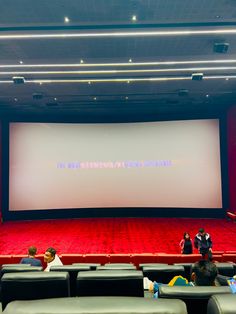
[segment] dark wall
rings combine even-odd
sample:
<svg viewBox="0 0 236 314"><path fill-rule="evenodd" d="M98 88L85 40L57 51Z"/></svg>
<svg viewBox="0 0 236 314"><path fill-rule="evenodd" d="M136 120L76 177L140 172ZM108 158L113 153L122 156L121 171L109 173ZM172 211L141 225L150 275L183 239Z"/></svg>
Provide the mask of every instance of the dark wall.
<svg viewBox="0 0 236 314"><path fill-rule="evenodd" d="M227 130L228 134L228 155L229 183L229 208L232 210L236 210L236 106L233 106L229 109L228 114L227 120L228 122L228 126Z"/></svg>

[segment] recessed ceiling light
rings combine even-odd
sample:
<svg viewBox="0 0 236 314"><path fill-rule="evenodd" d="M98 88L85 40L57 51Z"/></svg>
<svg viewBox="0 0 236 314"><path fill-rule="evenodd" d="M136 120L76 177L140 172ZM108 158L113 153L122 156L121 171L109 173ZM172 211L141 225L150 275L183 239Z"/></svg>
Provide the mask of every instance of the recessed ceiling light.
<svg viewBox="0 0 236 314"><path fill-rule="evenodd" d="M207 94L206 96L208 99L209 95L209 94Z"/></svg>
<svg viewBox="0 0 236 314"><path fill-rule="evenodd" d="M67 17L64 17L64 21L65 23L69 23L70 21L71 20Z"/></svg>
<svg viewBox="0 0 236 314"><path fill-rule="evenodd" d="M16 98L14 98L14 101L17 102L19 100Z"/></svg>
<svg viewBox="0 0 236 314"><path fill-rule="evenodd" d="M83 58L82 60L81 58L80 63L83 64L84 62Z"/></svg>
<svg viewBox="0 0 236 314"><path fill-rule="evenodd" d="M21 64L23 64L23 61L21 60L18 62Z"/></svg>
<svg viewBox="0 0 236 314"><path fill-rule="evenodd" d="M57 101L57 98L55 96L54 101Z"/></svg>
<svg viewBox="0 0 236 314"><path fill-rule="evenodd" d="M96 101L98 99L95 97L92 99Z"/></svg>
<svg viewBox="0 0 236 314"><path fill-rule="evenodd" d="M128 96L126 96L125 99L128 100Z"/></svg>
<svg viewBox="0 0 236 314"><path fill-rule="evenodd" d="M132 16L132 21L137 21L137 16L135 15Z"/></svg>
<svg viewBox="0 0 236 314"><path fill-rule="evenodd" d="M132 63L132 59L130 57L129 62L130 63Z"/></svg>

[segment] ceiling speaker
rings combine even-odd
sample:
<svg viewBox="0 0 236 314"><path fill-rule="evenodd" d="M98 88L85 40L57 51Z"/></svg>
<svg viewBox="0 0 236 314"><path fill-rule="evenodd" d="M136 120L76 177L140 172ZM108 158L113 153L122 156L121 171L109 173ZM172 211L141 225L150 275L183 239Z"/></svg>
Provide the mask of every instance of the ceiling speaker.
<svg viewBox="0 0 236 314"><path fill-rule="evenodd" d="M219 53L227 53L229 47L229 43L214 43L214 49L213 47L214 52Z"/></svg>
<svg viewBox="0 0 236 314"><path fill-rule="evenodd" d="M203 78L203 73L193 73L192 76L192 80L197 81L201 81Z"/></svg>
<svg viewBox="0 0 236 314"><path fill-rule="evenodd" d="M25 78L23 77L13 77L12 79L14 84L24 84L25 82Z"/></svg>

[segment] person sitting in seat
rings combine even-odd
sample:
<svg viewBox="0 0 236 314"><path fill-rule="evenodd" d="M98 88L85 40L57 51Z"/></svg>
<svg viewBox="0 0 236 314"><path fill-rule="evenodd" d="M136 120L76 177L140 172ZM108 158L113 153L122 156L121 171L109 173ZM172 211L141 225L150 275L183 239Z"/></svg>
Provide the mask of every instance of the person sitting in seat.
<svg viewBox="0 0 236 314"><path fill-rule="evenodd" d="M30 264L32 266L38 266L42 267L42 263L40 259L35 258L35 256L37 252L37 248L33 246L31 246L30 248L29 246L28 253L28 257L26 258L22 258L20 262L20 264Z"/></svg>
<svg viewBox="0 0 236 314"><path fill-rule="evenodd" d="M194 286L214 286L218 285L216 281L216 278L218 274L218 272L217 268L215 264L209 261L205 260L199 260L201 261L195 263L193 268L193 272L191 276L192 281Z"/></svg>
<svg viewBox="0 0 236 314"><path fill-rule="evenodd" d="M49 247L46 251L44 255L44 260L47 264L47 266L44 271L50 271L50 268L53 266L59 266L63 265L63 264L57 254L55 249L51 247Z"/></svg>

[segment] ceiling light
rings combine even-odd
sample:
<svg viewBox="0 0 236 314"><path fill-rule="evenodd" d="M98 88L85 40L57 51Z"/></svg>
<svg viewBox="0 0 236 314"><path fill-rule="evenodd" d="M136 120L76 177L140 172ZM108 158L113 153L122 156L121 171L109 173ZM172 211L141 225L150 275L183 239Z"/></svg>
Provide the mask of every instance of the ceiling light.
<svg viewBox="0 0 236 314"><path fill-rule="evenodd" d="M91 83L89 80L88 82L89 86Z"/></svg>
<svg viewBox="0 0 236 314"><path fill-rule="evenodd" d="M16 98L14 98L14 101L17 102L19 100Z"/></svg>
<svg viewBox="0 0 236 314"><path fill-rule="evenodd" d="M55 96L54 101L57 101L57 98Z"/></svg>
<svg viewBox="0 0 236 314"><path fill-rule="evenodd" d="M132 63L132 59L130 57L129 62L130 63Z"/></svg>
<svg viewBox="0 0 236 314"><path fill-rule="evenodd" d="M71 20L67 17L64 17L64 21L65 23L69 23L70 21Z"/></svg>
<svg viewBox="0 0 236 314"><path fill-rule="evenodd" d="M83 59L81 59L80 62L82 65L84 63Z"/></svg>
<svg viewBox="0 0 236 314"><path fill-rule="evenodd" d="M203 73L193 73L192 76L192 80L197 81L201 81L203 78Z"/></svg>
<svg viewBox="0 0 236 314"><path fill-rule="evenodd" d="M18 62L21 64L23 64L23 61L21 60Z"/></svg>
<svg viewBox="0 0 236 314"><path fill-rule="evenodd" d="M96 101L98 99L95 97L92 99Z"/></svg>
<svg viewBox="0 0 236 314"><path fill-rule="evenodd" d="M229 47L229 43L214 43L214 49L213 47L214 52L219 53L227 53Z"/></svg>
<svg viewBox="0 0 236 314"><path fill-rule="evenodd" d="M193 64L214 64L223 63L221 64L228 63L236 63L236 59L229 59L227 60L189 60L179 61L149 62L137 62L129 63L131 62L121 63L92 63L88 64L88 63L84 64L83 67L97 67L126 66L140 66L167 65L172 65ZM0 68L45 68L66 67L81 67L81 64L76 63L74 64L57 64L53 63L55 64L38 64L16 65L11 65L13 64L5 65L0 65Z"/></svg>
<svg viewBox="0 0 236 314"><path fill-rule="evenodd" d="M117 31L111 32L85 33L55 33L47 34L43 33L39 34L32 33L0 35L0 40L11 39L11 40L16 39L16 40L23 39L36 39L40 38L44 39L55 38L83 38L106 37L141 37L164 36L177 36L200 35L213 35L228 34L232 34L230 35L236 34L236 28L221 28L217 29L201 29L177 30L173 30L143 31L122 31L124 32Z"/></svg>
<svg viewBox="0 0 236 314"><path fill-rule="evenodd" d="M209 96L209 94L207 94L206 97L207 99Z"/></svg>
<svg viewBox="0 0 236 314"><path fill-rule="evenodd" d="M128 100L128 96L126 96L125 99Z"/></svg>
<svg viewBox="0 0 236 314"><path fill-rule="evenodd" d="M137 16L135 15L132 16L132 21L136 21L137 20Z"/></svg>
<svg viewBox="0 0 236 314"><path fill-rule="evenodd" d="M224 80L228 81L230 79L228 77Z"/></svg>

